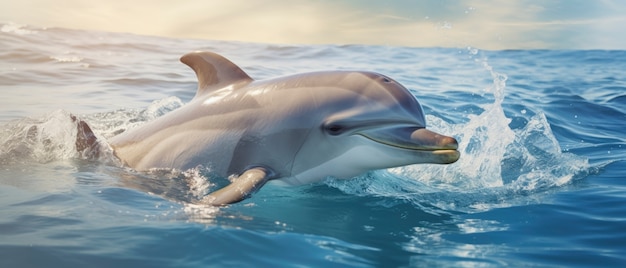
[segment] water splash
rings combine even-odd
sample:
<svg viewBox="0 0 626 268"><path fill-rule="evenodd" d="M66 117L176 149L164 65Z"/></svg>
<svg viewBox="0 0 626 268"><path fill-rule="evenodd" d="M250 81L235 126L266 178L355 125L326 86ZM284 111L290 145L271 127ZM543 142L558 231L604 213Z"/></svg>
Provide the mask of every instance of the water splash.
<svg viewBox="0 0 626 268"><path fill-rule="evenodd" d="M93 130L99 133L106 138L110 138L127 130L141 125L145 123L183 106L183 103L179 97L168 97L166 98L154 101L144 109L124 109L108 112L91 114L83 116L86 121L88 121Z"/></svg>
<svg viewBox="0 0 626 268"><path fill-rule="evenodd" d="M78 159L85 159L96 160L106 164L121 165L106 142L106 139L118 134L128 129L144 123L182 106L182 101L176 97L171 97L155 101L145 109L126 109L110 112L87 115L79 117L63 110L58 110L44 116L35 118L26 118L10 122L2 126L0 130L0 164L8 166L12 164L33 162L46 163L57 160ZM85 149L84 139L86 134L93 135L94 147ZM89 133L82 133L81 130L86 126L90 128Z"/></svg>
<svg viewBox="0 0 626 268"><path fill-rule="evenodd" d="M113 161L112 152L107 144L97 142L100 138L92 133L81 119L64 110L58 110L40 118L27 118L11 122L3 126L0 136L0 164L7 165L32 161L40 163L45 163L56 160L71 159L99 159L106 162Z"/></svg>
<svg viewBox="0 0 626 268"><path fill-rule="evenodd" d="M504 161L502 163L503 171L501 175L504 182L510 183L511 186L521 191L535 191L564 185L572 181L578 175L588 173L591 168L586 158L569 153L562 152L559 144L553 134L546 117L543 113L538 113L530 119L525 128L516 133L516 139L507 148Z"/></svg>
<svg viewBox="0 0 626 268"><path fill-rule="evenodd" d="M515 138L515 134L508 126L511 120L505 116L502 105L507 76L493 71L491 67L485 64L485 68L490 71L493 83L487 91L493 93L495 100L492 104L486 105L484 112L477 116L470 116L470 122L454 132L460 141L459 146L459 150L463 156L463 159L457 163L456 167L461 170L465 170L463 174L460 174L462 181L473 182L472 187L488 187L503 186L503 181L497 176L482 176L485 174L501 174L501 167L500 163L503 161L506 148ZM481 177L481 180L471 179Z"/></svg>
<svg viewBox="0 0 626 268"><path fill-rule="evenodd" d="M441 120L434 117L428 118L435 128L443 128L442 133L450 133L460 139L459 148L461 159L456 163L445 167L430 166L425 170L418 171L418 165L406 169L413 171L413 175L407 174L407 170L401 171L402 175L411 177L432 186L448 190L461 191L500 187L504 186L526 191L536 191L550 187L563 185L571 181L575 175L590 169L587 159L568 153L563 153L556 139L544 114L540 111L531 117L523 128L513 130L509 125L512 120L506 117L502 104L505 96L506 80L506 75L495 72L487 63L483 61L483 67L490 72L493 82L486 90L494 95L494 102L484 106L484 112L478 115L469 117L470 121L465 124L450 125Z"/></svg>
<svg viewBox="0 0 626 268"><path fill-rule="evenodd" d="M490 74L493 82L485 91L493 94L495 102L483 106L484 112L478 115L469 115L469 123L456 125L448 124L435 116L427 116L427 121L432 128L441 133L451 134L459 140L459 149L461 156L460 161L448 166L414 166L389 169L393 174L413 178L432 186L450 190L483 188L504 186L501 175L502 166L508 146L514 142L517 134L508 126L512 120L506 117L502 105L504 99L507 76L496 72L487 64L483 62L483 66Z"/></svg>
<svg viewBox="0 0 626 268"><path fill-rule="evenodd" d="M180 204L184 213L186 219L197 223L212 224L221 211L218 207L204 205L197 202L211 192L221 187L220 183L224 183L225 180L214 174L210 168L199 166L184 171L173 169L161 169L159 168L151 169L146 172L135 172L131 171L116 175L120 178L121 186L160 196L166 199Z"/></svg>

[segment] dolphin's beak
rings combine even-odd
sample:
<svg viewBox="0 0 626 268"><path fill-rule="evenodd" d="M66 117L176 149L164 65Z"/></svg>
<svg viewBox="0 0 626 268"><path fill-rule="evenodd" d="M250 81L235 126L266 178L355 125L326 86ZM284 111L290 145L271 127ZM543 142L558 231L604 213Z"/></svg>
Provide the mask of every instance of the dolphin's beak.
<svg viewBox="0 0 626 268"><path fill-rule="evenodd" d="M457 150L458 146L456 139L422 128L414 127L399 127L395 128L386 128L374 130L369 130L358 133L376 142L390 146L419 151L430 152L435 156L433 160L434 163L446 164L456 162L459 158L460 154Z"/></svg>

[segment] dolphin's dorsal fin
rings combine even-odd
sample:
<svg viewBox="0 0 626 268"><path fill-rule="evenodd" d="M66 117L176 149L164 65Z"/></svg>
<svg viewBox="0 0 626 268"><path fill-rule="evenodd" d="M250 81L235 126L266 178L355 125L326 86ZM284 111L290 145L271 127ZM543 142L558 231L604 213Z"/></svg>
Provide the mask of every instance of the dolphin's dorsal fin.
<svg viewBox="0 0 626 268"><path fill-rule="evenodd" d="M195 96L197 97L213 90L222 88L232 84L245 83L250 83L253 79L244 72L241 68L222 56L215 53L203 51L205 52L193 52L183 55L179 60L193 69L197 76L198 82L198 89Z"/></svg>

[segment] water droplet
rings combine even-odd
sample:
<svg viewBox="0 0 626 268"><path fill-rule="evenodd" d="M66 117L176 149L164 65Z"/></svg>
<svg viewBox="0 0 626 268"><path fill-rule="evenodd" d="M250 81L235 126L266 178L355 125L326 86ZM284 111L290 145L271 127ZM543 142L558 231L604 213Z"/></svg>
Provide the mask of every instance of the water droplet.
<svg viewBox="0 0 626 268"><path fill-rule="evenodd" d="M452 28L452 24L450 22L446 21L444 21L444 22L440 24L440 28L443 29L450 29Z"/></svg>
<svg viewBox="0 0 626 268"><path fill-rule="evenodd" d="M467 49L469 52L469 54L473 55L477 55L478 53L478 49L471 47L468 46Z"/></svg>
<svg viewBox="0 0 626 268"><path fill-rule="evenodd" d="M526 114L527 112L527 110L523 109L521 111L522 114Z"/></svg>

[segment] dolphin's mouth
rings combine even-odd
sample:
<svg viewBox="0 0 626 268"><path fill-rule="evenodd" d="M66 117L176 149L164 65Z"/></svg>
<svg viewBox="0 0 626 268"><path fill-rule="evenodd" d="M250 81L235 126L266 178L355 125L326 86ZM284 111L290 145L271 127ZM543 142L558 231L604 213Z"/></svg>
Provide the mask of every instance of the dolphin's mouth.
<svg viewBox="0 0 626 268"><path fill-rule="evenodd" d="M359 134L371 140L388 146L417 151L430 152L437 157L436 163L446 164L455 162L459 159L460 155L458 151L458 142L454 138L439 134L421 127L397 127L393 128L384 128L359 132Z"/></svg>

